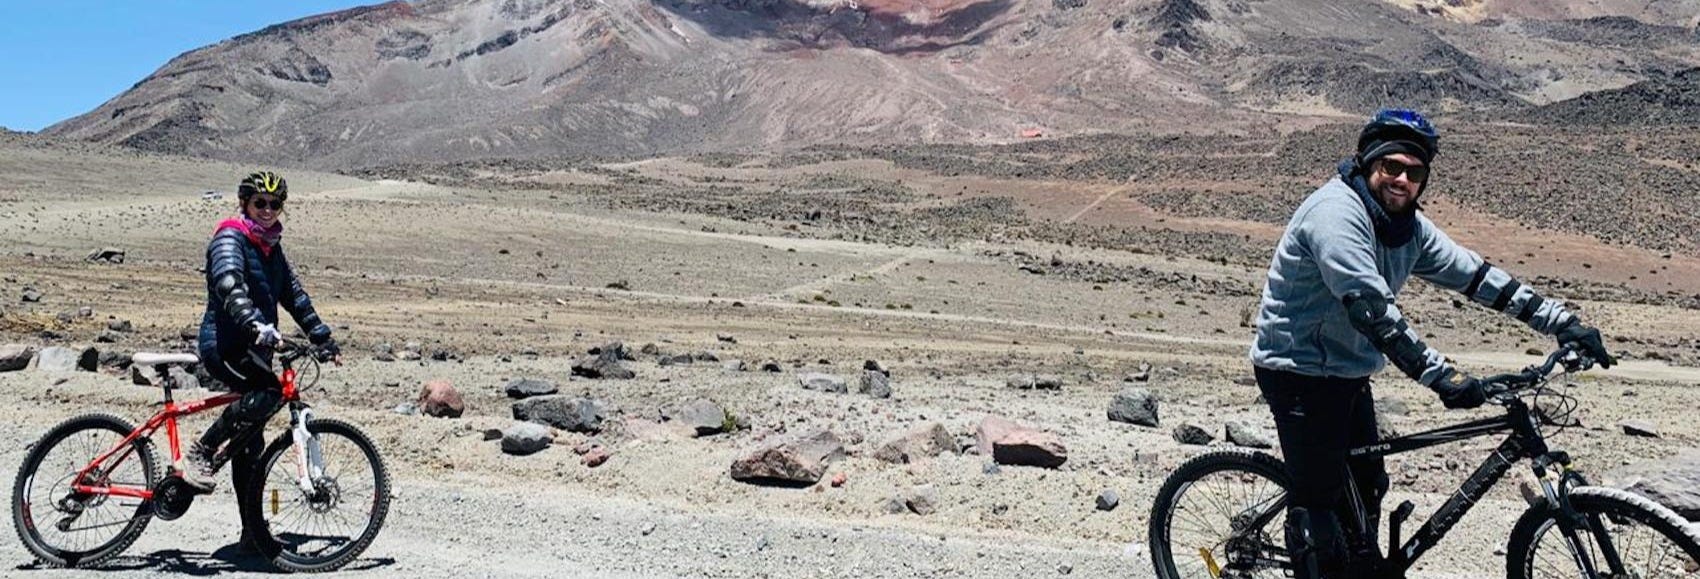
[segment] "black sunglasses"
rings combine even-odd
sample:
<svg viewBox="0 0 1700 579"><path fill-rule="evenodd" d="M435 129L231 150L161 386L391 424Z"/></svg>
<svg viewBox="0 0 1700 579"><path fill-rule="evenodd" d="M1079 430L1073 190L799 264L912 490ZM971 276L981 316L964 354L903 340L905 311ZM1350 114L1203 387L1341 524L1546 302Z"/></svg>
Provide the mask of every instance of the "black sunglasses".
<svg viewBox="0 0 1700 579"><path fill-rule="evenodd" d="M251 203L254 208L259 209L281 210L284 205L284 201L280 200L274 200L269 202L263 199L254 199Z"/></svg>
<svg viewBox="0 0 1700 579"><path fill-rule="evenodd" d="M1429 174L1429 167L1421 165L1412 165L1389 159L1380 159L1378 163L1378 171L1387 177L1396 177L1403 173L1408 180L1414 182L1425 182Z"/></svg>

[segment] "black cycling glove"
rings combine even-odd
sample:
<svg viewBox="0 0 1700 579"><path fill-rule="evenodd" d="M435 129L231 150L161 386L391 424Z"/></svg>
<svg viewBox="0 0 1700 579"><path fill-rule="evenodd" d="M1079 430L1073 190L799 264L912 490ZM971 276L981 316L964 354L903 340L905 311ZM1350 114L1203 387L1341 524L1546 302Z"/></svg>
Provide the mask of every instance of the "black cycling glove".
<svg viewBox="0 0 1700 579"><path fill-rule="evenodd" d="M1469 409L1478 407L1485 403L1486 399L1485 384L1480 380L1457 370L1448 370L1447 375L1437 382L1433 388L1439 395L1445 407L1449 409Z"/></svg>
<svg viewBox="0 0 1700 579"><path fill-rule="evenodd" d="M1606 350L1601 334L1596 328L1582 324L1579 320L1572 318L1570 322L1553 334L1561 346L1575 345L1580 348L1580 353L1592 359L1603 368L1608 369L1616 363L1616 359Z"/></svg>

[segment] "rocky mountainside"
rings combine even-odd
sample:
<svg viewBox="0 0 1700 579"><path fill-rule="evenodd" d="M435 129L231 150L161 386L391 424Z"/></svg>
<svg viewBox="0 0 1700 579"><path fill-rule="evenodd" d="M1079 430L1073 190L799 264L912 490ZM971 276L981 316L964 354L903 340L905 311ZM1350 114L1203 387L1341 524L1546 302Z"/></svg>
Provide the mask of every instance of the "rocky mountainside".
<svg viewBox="0 0 1700 579"><path fill-rule="evenodd" d="M423 0L362 7L284 23L183 54L111 101L45 131L53 135L176 153L342 168L389 164L578 154L629 155L789 147L819 143L1000 142L1019 138L1104 132L1259 131L1272 124L1303 126L1389 104L1497 115L1678 74L1700 64L1700 45L1679 4L1588 2L1589 6L1624 4L1586 20L1555 21L1482 2L1447 2L1447 9L1391 1L1271 0Z"/></svg>

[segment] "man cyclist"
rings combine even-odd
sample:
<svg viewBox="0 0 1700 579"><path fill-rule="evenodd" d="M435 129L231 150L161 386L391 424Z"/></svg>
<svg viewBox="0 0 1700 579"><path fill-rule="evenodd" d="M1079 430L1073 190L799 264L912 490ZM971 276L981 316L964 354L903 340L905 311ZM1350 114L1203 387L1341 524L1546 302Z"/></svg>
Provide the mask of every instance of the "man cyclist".
<svg viewBox="0 0 1700 579"><path fill-rule="evenodd" d="M1314 192L1297 208L1276 248L1261 299L1256 339L1250 353L1257 381L1275 417L1283 455L1292 480L1286 538L1297 578L1360 576L1346 568L1350 548L1375 549L1380 500L1389 485L1381 459L1354 464L1348 475L1347 449L1376 442L1377 431L1370 379L1389 359L1402 373L1435 391L1448 409L1473 408L1485 403L1484 383L1456 368L1421 340L1394 305L1397 294L1411 275L1466 295L1473 301L1520 320L1565 344L1574 344L1605 368L1615 364L1598 333L1557 301L1546 299L1452 240L1421 213L1418 201L1430 179L1430 165L1438 151L1438 133L1428 120L1414 110L1380 110L1361 130L1355 154L1339 163L1336 175ZM1370 520L1358 522L1341 521L1350 504L1347 476L1355 483ZM1369 534L1349 547L1343 528L1360 522Z"/></svg>
<svg viewBox="0 0 1700 579"><path fill-rule="evenodd" d="M244 396L229 405L185 455L188 465L177 465L184 482L204 492L213 490L218 463L214 453L226 442L232 443L225 456L233 463L232 480L239 489L255 482L255 462L265 445L257 430L239 441L231 438L271 416L282 401L282 386L272 368L273 348L282 340L277 309L282 306L325 354L334 358L339 351L329 328L318 316L305 290L289 264L281 246L283 206L288 197L287 183L278 175L264 170L245 177L238 186L239 214L220 223L208 244L206 259L207 304L200 329L197 351L209 374ZM240 503L244 527L257 518L259 505Z"/></svg>

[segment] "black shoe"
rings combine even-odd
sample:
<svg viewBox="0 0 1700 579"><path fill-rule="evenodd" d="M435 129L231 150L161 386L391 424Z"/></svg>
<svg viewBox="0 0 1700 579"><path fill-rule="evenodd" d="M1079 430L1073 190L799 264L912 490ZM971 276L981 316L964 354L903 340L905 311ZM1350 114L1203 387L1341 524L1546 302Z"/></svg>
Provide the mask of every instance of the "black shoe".
<svg viewBox="0 0 1700 579"><path fill-rule="evenodd" d="M197 442L186 452L183 458L186 464L180 470L180 475L183 481L190 486L202 492L210 492L216 488L217 484L215 477L216 470L211 451Z"/></svg>

